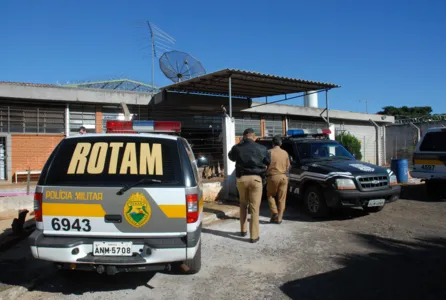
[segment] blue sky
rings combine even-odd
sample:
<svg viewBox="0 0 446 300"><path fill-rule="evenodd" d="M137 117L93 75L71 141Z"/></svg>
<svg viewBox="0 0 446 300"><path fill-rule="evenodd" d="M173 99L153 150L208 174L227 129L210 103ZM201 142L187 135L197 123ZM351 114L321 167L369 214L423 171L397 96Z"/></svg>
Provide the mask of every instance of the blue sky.
<svg viewBox="0 0 446 300"><path fill-rule="evenodd" d="M147 82L151 82L151 64L148 31L143 22L149 20L177 39L174 48L188 52L200 60L209 73L227 67L340 84L341 88L329 92L330 108L364 112L366 107L359 99L368 100L368 112L375 112L387 105L432 106L435 113L446 113L446 98L442 89L446 80L446 17L446 1L437 0L347 1L302 1L298 0L282 1L176 1L58 0L3 0L0 12L1 43L0 52L0 80L48 83L105 79L126 77ZM169 84L156 66L155 82L158 86ZM303 104L302 98L293 103Z"/></svg>

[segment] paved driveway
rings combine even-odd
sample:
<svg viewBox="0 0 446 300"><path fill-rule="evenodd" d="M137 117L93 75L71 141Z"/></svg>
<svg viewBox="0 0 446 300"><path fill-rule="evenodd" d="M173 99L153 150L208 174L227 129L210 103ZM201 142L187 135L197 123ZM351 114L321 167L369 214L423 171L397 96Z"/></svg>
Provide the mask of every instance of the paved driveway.
<svg viewBox="0 0 446 300"><path fill-rule="evenodd" d="M20 299L77 299L81 295L83 299L300 299L446 299L446 202L425 202L409 193L407 197L413 200L400 200L387 206L381 213L366 215L360 210L351 210L340 213L330 220L315 222L299 212L299 207L288 207L284 222L280 225L269 224L268 209L263 206L260 231L261 238L258 244L248 244L248 238L242 238L237 235L239 224L237 219L229 219L217 222L204 229L203 240L203 264L201 273L191 276L177 276L166 274L119 274L113 277L106 277L91 273L75 273L64 275L55 272L44 262L30 261L25 241L6 253L2 253L1 261L0 282L11 284L15 287L4 286L0 298L13 299L21 293ZM28 291L25 286L33 289Z"/></svg>

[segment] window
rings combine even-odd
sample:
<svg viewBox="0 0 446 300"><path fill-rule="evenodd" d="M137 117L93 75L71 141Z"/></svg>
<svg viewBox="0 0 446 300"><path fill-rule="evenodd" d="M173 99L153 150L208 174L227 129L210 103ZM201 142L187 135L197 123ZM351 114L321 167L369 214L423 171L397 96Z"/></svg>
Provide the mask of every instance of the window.
<svg viewBox="0 0 446 300"><path fill-rule="evenodd" d="M331 142L315 142L313 143L298 143L298 149L299 155L302 160L311 159L311 160L330 159L354 159L352 155L341 145L337 143Z"/></svg>
<svg viewBox="0 0 446 300"><path fill-rule="evenodd" d="M126 184L134 183L144 178L150 179L161 180L163 183L146 183L151 186L163 184L169 186L182 184L180 163L177 144L176 140L142 137L120 136L96 136L85 138L75 138L63 140L55 151L54 158L47 173L45 184L54 185L97 186L122 186ZM156 151L155 144L159 145L161 151ZM82 142L84 148L79 148ZM141 149L145 149L144 155ZM115 156L115 149L118 149Z"/></svg>
<svg viewBox="0 0 446 300"><path fill-rule="evenodd" d="M279 135L283 135L283 123L282 116L265 116L265 136L273 136L279 134Z"/></svg>
<svg viewBox="0 0 446 300"><path fill-rule="evenodd" d="M96 109L94 105L75 105L69 104L70 118L70 133L78 133L81 126L86 127L87 131L94 133L96 130Z"/></svg>
<svg viewBox="0 0 446 300"><path fill-rule="evenodd" d="M260 117L259 115L249 114L241 114L237 116L235 116L235 132L236 136L242 136L245 129L250 128L252 128L257 136L261 136L261 130Z"/></svg>
<svg viewBox="0 0 446 300"><path fill-rule="evenodd" d="M286 151L289 155L290 156L290 160L291 162L296 161L296 157L295 156L293 144L289 143L283 143L282 145L282 149Z"/></svg>
<svg viewBox="0 0 446 300"><path fill-rule="evenodd" d="M8 103L2 102L0 109L0 132L17 133L42 133L63 134L65 125L65 106L58 104L50 104L14 103Z"/></svg>
<svg viewBox="0 0 446 300"><path fill-rule="evenodd" d="M426 134L421 145L420 146L420 151L444 152L446 152L446 131L442 131L438 132L430 132L426 133Z"/></svg>

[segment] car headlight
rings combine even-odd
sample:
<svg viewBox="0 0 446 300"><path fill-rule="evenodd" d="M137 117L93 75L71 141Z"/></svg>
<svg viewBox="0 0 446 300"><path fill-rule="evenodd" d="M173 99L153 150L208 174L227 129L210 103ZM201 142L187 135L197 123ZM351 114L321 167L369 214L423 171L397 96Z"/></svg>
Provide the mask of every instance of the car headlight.
<svg viewBox="0 0 446 300"><path fill-rule="evenodd" d="M356 188L356 186L353 180L351 179L336 179L336 185L338 190L355 190Z"/></svg>
<svg viewBox="0 0 446 300"><path fill-rule="evenodd" d="M391 175L390 178L390 185L396 185L398 184L396 175Z"/></svg>

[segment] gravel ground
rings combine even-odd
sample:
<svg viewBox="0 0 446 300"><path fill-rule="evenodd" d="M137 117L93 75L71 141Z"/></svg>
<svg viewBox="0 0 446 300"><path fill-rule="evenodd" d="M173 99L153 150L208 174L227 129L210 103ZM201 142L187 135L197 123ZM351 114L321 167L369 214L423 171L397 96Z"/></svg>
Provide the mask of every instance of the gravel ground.
<svg viewBox="0 0 446 300"><path fill-rule="evenodd" d="M219 221L205 228L203 235L203 264L201 272L195 275L143 274L119 274L113 277L106 277L91 273L77 273L63 274L55 272L46 262L30 261L25 241L1 256L0 267L0 299L14 299L20 295L20 300L58 299L108 299L229 299L446 299L445 273L446 267L446 201L424 202L416 187L404 195L407 199L402 199L387 206L379 213L367 215L361 210L346 210L327 220L313 221L300 211L300 207L288 206L284 222L280 225L269 224L268 209L263 205L260 231L261 237L259 244L249 244L247 238L238 237L239 223L236 218ZM40 276L40 280L30 281Z"/></svg>

